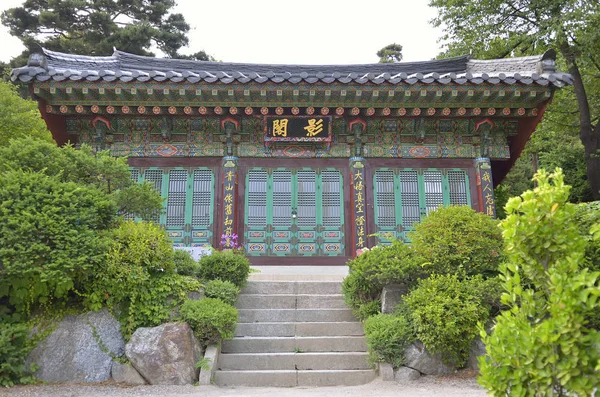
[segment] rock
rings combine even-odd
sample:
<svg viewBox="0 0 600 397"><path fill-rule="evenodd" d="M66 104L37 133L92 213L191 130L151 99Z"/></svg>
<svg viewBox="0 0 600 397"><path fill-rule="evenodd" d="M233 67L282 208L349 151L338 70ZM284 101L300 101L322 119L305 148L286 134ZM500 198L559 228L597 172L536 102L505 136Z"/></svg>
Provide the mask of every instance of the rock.
<svg viewBox="0 0 600 397"><path fill-rule="evenodd" d="M421 342L415 342L407 346L404 352L405 366L416 370L425 375L443 375L453 373L457 370L453 367L443 362L439 354L433 355L429 354Z"/></svg>
<svg viewBox="0 0 600 397"><path fill-rule="evenodd" d="M404 366L402 367L401 367L396 371L394 375L394 379L395 381L400 383L408 381L412 381L420 378L421 374L420 372L414 369Z"/></svg>
<svg viewBox="0 0 600 397"><path fill-rule="evenodd" d="M392 365L389 363L379 363L379 374L383 381L393 381L394 379L394 371Z"/></svg>
<svg viewBox="0 0 600 397"><path fill-rule="evenodd" d="M114 381L120 383L124 383L134 385L144 385L148 383L145 380L139 373L131 364L122 364L118 362L114 361L112 367L111 373Z"/></svg>
<svg viewBox="0 0 600 397"><path fill-rule="evenodd" d="M479 367L478 357L486 355L486 348L485 344L481 341L482 340L478 338L474 340L474 341L471 347L470 353L465 367L467 369L478 371Z"/></svg>
<svg viewBox="0 0 600 397"><path fill-rule="evenodd" d="M405 285L399 284L391 284L384 287L382 293L381 297L382 307L382 313L388 314L394 313L396 306L402 301L402 296L406 294L408 290Z"/></svg>
<svg viewBox="0 0 600 397"><path fill-rule="evenodd" d="M152 385L179 385L194 384L198 379L199 370L195 366L202 356L202 350L190 327L187 323L168 323L152 328L140 328L135 331L125 349L126 355L136 370Z"/></svg>
<svg viewBox="0 0 600 397"><path fill-rule="evenodd" d="M40 367L34 374L40 379L47 382L70 382L74 383L89 382L102 382L111 378L112 357L105 350L110 351L114 358L124 354L124 342L120 330L120 324L105 308L103 310L96 312L91 312L79 315L65 317L48 337L42 341L38 345L29 355L27 364L34 362ZM97 341L101 340L101 346Z"/></svg>

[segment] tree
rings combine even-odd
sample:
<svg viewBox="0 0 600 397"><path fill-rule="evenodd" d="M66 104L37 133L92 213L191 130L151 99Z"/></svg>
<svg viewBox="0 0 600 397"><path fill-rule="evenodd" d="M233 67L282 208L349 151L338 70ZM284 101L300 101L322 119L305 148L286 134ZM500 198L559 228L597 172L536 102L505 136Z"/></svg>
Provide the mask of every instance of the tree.
<svg viewBox="0 0 600 397"><path fill-rule="evenodd" d="M486 346L487 355L480 358L481 383L492 395L529 396L563 396L567 395L592 396L600 384L600 352L597 347L600 343L600 332L589 327L587 318L597 306L600 295L600 273L579 268L584 261L586 239L579 229L576 206L567 202L570 187L564 184L563 173L558 170L548 175L543 169L534 176L537 187L509 200L506 207L508 216L501 224L505 241L507 259L501 268L504 291L501 301L509 307L498 317L490 335L481 328L482 339ZM599 237L600 224L596 223L586 234L592 233Z"/></svg>
<svg viewBox="0 0 600 397"><path fill-rule="evenodd" d="M169 13L175 5L175 0L26 0L21 7L12 8L3 12L1 17L2 23L10 29L10 33L21 40L27 49L13 62L13 66L23 65L29 53L39 50L37 46L41 45L51 50L86 55L110 55L115 47L123 51L140 55L155 55L150 51L150 47L156 47L169 57L178 57L180 49L188 45L187 34L190 28L183 15ZM205 53L200 52L191 56L201 60L209 60Z"/></svg>
<svg viewBox="0 0 600 397"><path fill-rule="evenodd" d="M40 139L47 142L52 142L52 137L40 115L36 102L29 100L22 99L17 93L15 86L0 79L0 147L8 145L9 140L14 138L31 137Z"/></svg>
<svg viewBox="0 0 600 397"><path fill-rule="evenodd" d="M565 115L566 119L576 115L576 122L579 138L583 145L588 178L594 199L600 200L600 124L597 119L600 114L600 79L596 78L600 70L600 36L593 27L600 23L600 3L594 0L551 0L545 1L517 0L430 0L430 6L438 8L438 16L433 22L435 26L445 26L445 34L443 38L447 43L447 49L443 56L450 56L471 51L479 58L500 58L512 55L526 55L537 54L551 47L556 48L565 64L567 71L574 77L573 96L566 109L573 108L579 109L577 114Z"/></svg>
<svg viewBox="0 0 600 397"><path fill-rule="evenodd" d="M402 52L403 48L400 44L393 43L384 47L375 54L380 58L379 63L392 63L401 62L403 58Z"/></svg>

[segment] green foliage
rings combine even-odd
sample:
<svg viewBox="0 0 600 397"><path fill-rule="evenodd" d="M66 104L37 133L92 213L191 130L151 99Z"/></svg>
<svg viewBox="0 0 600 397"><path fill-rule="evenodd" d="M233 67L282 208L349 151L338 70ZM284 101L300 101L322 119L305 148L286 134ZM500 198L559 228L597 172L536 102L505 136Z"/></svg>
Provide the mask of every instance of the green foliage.
<svg viewBox="0 0 600 397"><path fill-rule="evenodd" d="M215 251L210 255L201 257L199 261L200 268L197 275L200 279L205 281L218 279L224 281L229 281L241 288L246 285L250 270L250 260L242 254L227 250L225 251Z"/></svg>
<svg viewBox="0 0 600 397"><path fill-rule="evenodd" d="M451 206L447 207L441 207L431 212L419 223L415 224L415 230L408 235L415 253L422 260L424 271L428 274L456 274L463 277L481 274L488 277L492 277L498 273L498 267L502 259L502 236L495 220L466 206Z"/></svg>
<svg viewBox="0 0 600 397"><path fill-rule="evenodd" d="M379 63L394 63L401 62L403 58L402 52L403 48L400 44L393 43L393 44L388 45L379 50L376 54L379 59Z"/></svg>
<svg viewBox="0 0 600 397"><path fill-rule="evenodd" d="M110 236L112 243L103 263L97 270L93 281L88 287L86 303L91 309L98 309L104 305L115 310L119 317L124 335L127 339L139 327L157 326L170 319L178 306L186 299L189 292L198 291L202 286L195 278L175 274L175 252L165 231L157 225L150 223L128 221L121 224L117 229L113 230Z"/></svg>
<svg viewBox="0 0 600 397"><path fill-rule="evenodd" d="M240 292L240 288L234 284L228 281L222 281L217 279L208 281L205 285L205 296L209 298L214 298L219 299L224 302L233 306L236 304L237 296Z"/></svg>
<svg viewBox="0 0 600 397"><path fill-rule="evenodd" d="M406 307L407 319L414 330L416 336L432 354L440 354L443 360L458 367L463 366L468 358L471 345L477 335L477 324L481 322L485 323L489 316L489 307L484 304L484 298L482 288L483 279L480 275L469 279L460 280L456 275L434 275L429 278L421 281L418 287L409 293L403 300L402 304Z"/></svg>
<svg viewBox="0 0 600 397"><path fill-rule="evenodd" d="M188 276L196 276L199 269L199 265L197 261L195 261L189 252L182 250L176 249L174 252L174 258L173 256L175 270L177 274Z"/></svg>
<svg viewBox="0 0 600 397"><path fill-rule="evenodd" d="M578 268L584 257L586 241L581 235L576 222L577 211L574 205L567 203L570 188L565 185L560 169L550 175L542 170L534 177L538 187L510 200L506 208L508 216L501 225L506 243L507 261L501 268L505 292L501 300L510 308L498 316L491 336L481 329L482 338L487 347L488 357L480 360L480 383L493 395L535 396L546 395L567 395L592 396L594 389L600 387L598 372L600 368L600 332L586 327L586 315L597 306L600 296L599 273ZM522 283L524 278L528 280L527 284Z"/></svg>
<svg viewBox="0 0 600 397"><path fill-rule="evenodd" d="M29 327L25 324L16 324L0 323L0 386L5 387L10 387L16 384L30 383L34 381L34 378L26 375L29 369L25 364L26 358L33 347L28 343Z"/></svg>
<svg viewBox="0 0 600 397"><path fill-rule="evenodd" d="M586 267L593 271L600 271L600 241L594 238L591 232L591 228L595 225L600 224L600 201L585 203L581 204L576 207L576 220L581 234L587 242L585 253L585 262L583 262L581 267Z"/></svg>
<svg viewBox="0 0 600 397"><path fill-rule="evenodd" d="M30 138L25 138L11 141L7 147L0 147L0 171L20 169L24 171L35 172L54 177L64 182L73 182L81 185L92 186L113 197L119 212L132 214L146 219L162 209L162 200L159 194L147 184L141 186L131 181L129 169L126 159L112 157L108 151L94 153L89 146L84 145L79 149L69 145L58 148L55 144Z"/></svg>
<svg viewBox="0 0 600 397"><path fill-rule="evenodd" d="M390 246L377 246L369 250L364 251L361 255L347 262L349 273L342 283L342 289L346 303L350 306L359 317L373 311L368 308L373 306L367 306L361 310L360 307L366 303L378 300L380 296L384 286L391 284L403 284L409 287L415 284L421 275L419 266L410 247L399 240L394 240Z"/></svg>
<svg viewBox="0 0 600 397"><path fill-rule="evenodd" d="M52 137L40 115L36 102L29 100L22 99L18 94L15 86L0 79L0 147L8 145L9 140L24 137L30 137L42 140L49 143L52 143Z"/></svg>
<svg viewBox="0 0 600 397"><path fill-rule="evenodd" d="M363 321L372 316L381 313L381 301L378 299L375 300L369 301L360 304L357 309L353 310L353 312L357 318Z"/></svg>
<svg viewBox="0 0 600 397"><path fill-rule="evenodd" d="M205 298L198 300L186 300L181 307L180 312L181 318L189 324L204 347L210 344L217 343L224 339L229 339L233 337L237 321L238 314L237 309L219 299L209 298Z"/></svg>
<svg viewBox="0 0 600 397"><path fill-rule="evenodd" d="M0 298L5 297L17 313L28 313L32 304L45 304L54 299L66 300L70 293L81 288L92 276L105 257L107 243L102 233L113 226L116 216L116 208L113 201L105 194L93 186L84 186L36 173L18 171L4 171L0 177Z"/></svg>
<svg viewBox="0 0 600 397"><path fill-rule="evenodd" d="M94 1L90 0L74 1L58 1L28 0L20 7L12 8L3 12L1 18L4 25L9 28L10 34L20 39L28 50L21 56L20 65L24 64L28 51L35 51L38 44L51 50L88 55L111 55L115 46L119 50L141 55L152 55L151 48L157 48L169 57L177 57L180 49L188 45L187 35L190 28L183 15L178 13L170 13L175 5L174 0L136 1ZM203 52L198 52L191 57L198 58L207 57Z"/></svg>
<svg viewBox="0 0 600 397"><path fill-rule="evenodd" d="M368 318L364 323L364 327L367 343L369 355L369 360L372 364L379 363L390 363L396 368L402 366L404 360L403 355L405 346L414 341L414 336L408 321L403 316L399 316L387 314L379 314Z"/></svg>

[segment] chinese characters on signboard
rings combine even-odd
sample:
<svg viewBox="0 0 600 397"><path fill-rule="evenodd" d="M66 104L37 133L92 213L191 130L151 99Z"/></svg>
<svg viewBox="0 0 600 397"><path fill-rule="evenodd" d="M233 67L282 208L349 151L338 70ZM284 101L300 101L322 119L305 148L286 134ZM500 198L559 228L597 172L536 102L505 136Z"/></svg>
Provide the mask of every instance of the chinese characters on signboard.
<svg viewBox="0 0 600 397"><path fill-rule="evenodd" d="M480 184L481 194L481 198L483 202L483 211L485 214L494 218L496 217L495 201L494 194L492 176L491 168L488 163L483 163L478 166L478 176Z"/></svg>
<svg viewBox="0 0 600 397"><path fill-rule="evenodd" d="M224 203L223 220L223 234L227 236L232 236L234 233L234 217L235 193L236 173L235 168L226 169L224 177L224 194L223 199Z"/></svg>
<svg viewBox="0 0 600 397"><path fill-rule="evenodd" d="M365 199L364 168L356 168L357 163L355 163L355 168L352 169L353 189L354 217L356 244L355 242L355 249L359 250L365 247L366 243L366 230L365 207Z"/></svg>
<svg viewBox="0 0 600 397"><path fill-rule="evenodd" d="M265 140L270 141L284 140L289 141L299 140L306 141L313 141L330 140L330 131L331 117L294 116L289 117L266 117L266 123Z"/></svg>

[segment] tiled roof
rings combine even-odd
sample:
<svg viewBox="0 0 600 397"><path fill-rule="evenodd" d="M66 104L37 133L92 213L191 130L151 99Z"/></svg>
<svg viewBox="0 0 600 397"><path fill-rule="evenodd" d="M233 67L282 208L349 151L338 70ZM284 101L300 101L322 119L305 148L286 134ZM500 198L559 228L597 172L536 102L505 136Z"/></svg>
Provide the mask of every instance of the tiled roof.
<svg viewBox="0 0 600 397"><path fill-rule="evenodd" d="M489 60L476 60L466 56L432 61L346 65L278 65L196 61L139 56L115 50L112 56L98 57L66 54L43 49L43 54L33 54L26 66L12 70L11 80L25 82L54 80L93 81L154 81L224 83L263 83L267 82L282 83L321 83L396 84L435 83L446 84L453 83L464 84L468 82L478 84L485 82L493 84L505 83L510 84L515 83L562 86L572 83L572 76L555 70L555 52L551 50L539 56Z"/></svg>

